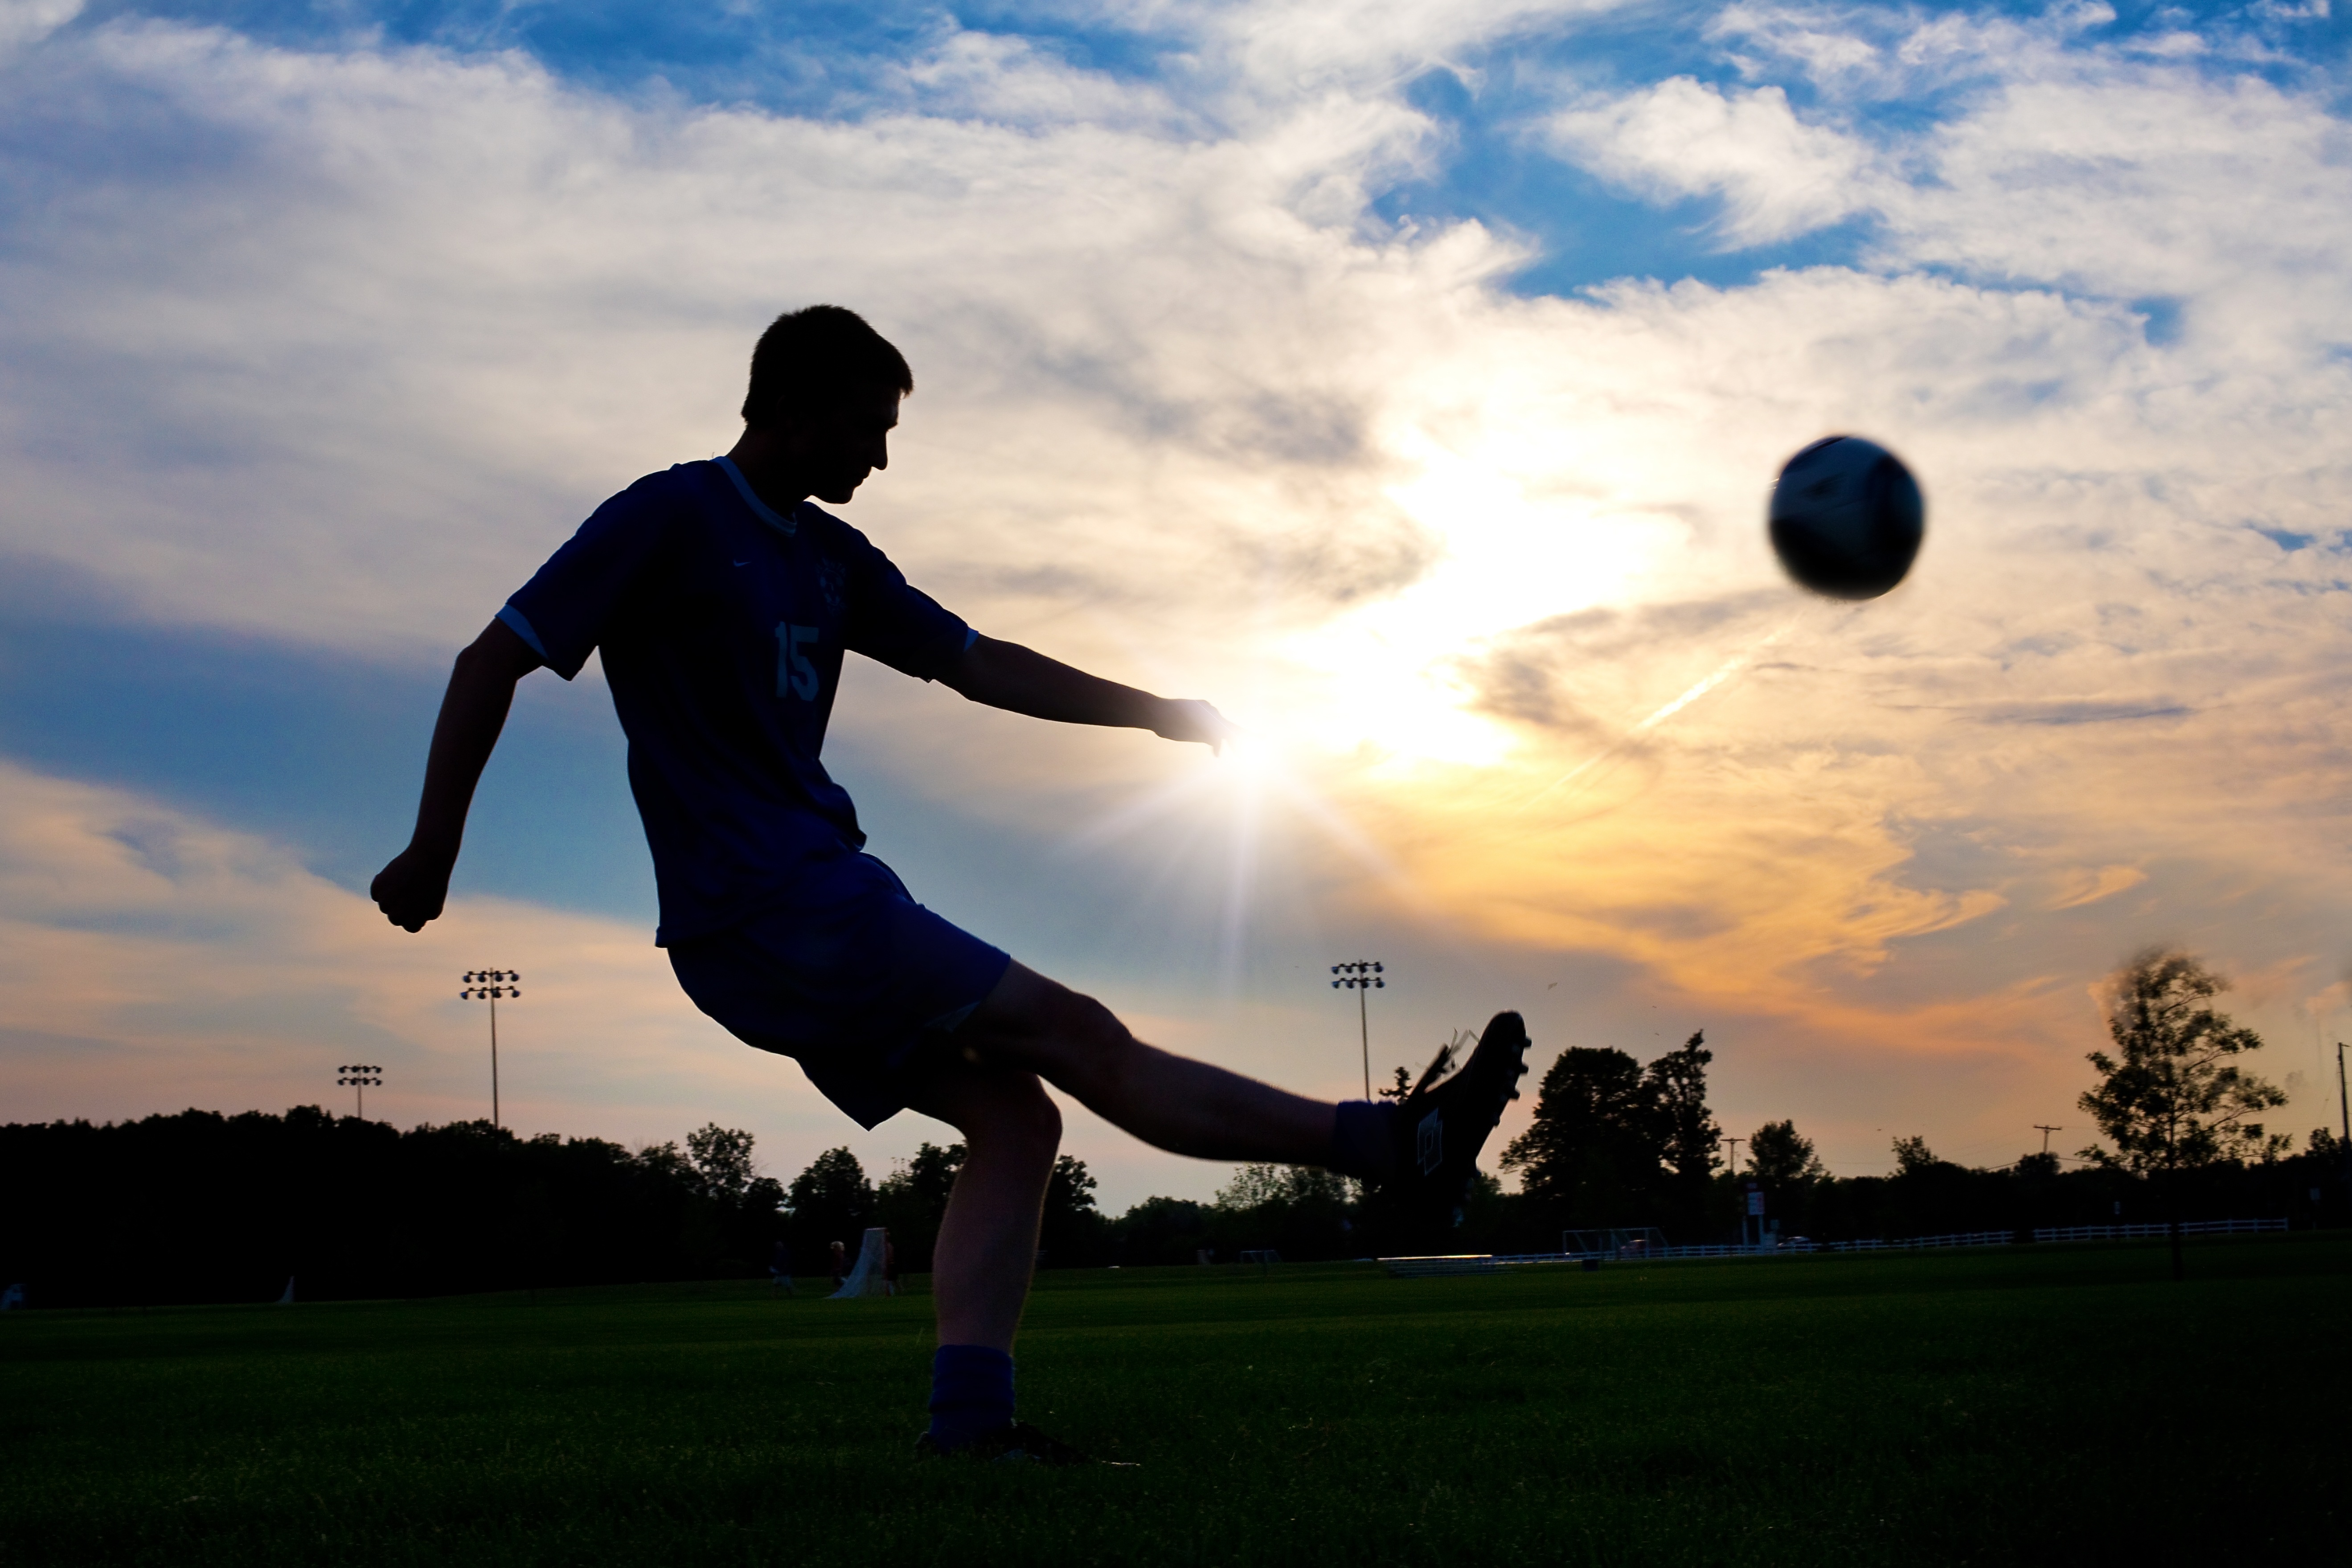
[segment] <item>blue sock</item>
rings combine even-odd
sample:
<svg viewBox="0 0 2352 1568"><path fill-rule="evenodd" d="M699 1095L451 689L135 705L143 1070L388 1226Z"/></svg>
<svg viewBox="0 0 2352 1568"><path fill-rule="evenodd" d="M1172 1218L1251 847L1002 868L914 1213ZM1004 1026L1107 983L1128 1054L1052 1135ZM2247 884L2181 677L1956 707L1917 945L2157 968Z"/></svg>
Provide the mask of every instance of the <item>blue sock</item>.
<svg viewBox="0 0 2352 1568"><path fill-rule="evenodd" d="M941 1450L951 1450L1013 1424L1014 1409L1013 1361L1005 1352L976 1345L940 1345L934 1355L929 1436Z"/></svg>
<svg viewBox="0 0 2352 1568"><path fill-rule="evenodd" d="M1398 1109L1396 1103L1381 1101L1343 1101L1337 1106L1331 1152L1326 1162L1327 1168L1344 1176L1380 1181L1395 1174L1396 1149L1394 1130Z"/></svg>

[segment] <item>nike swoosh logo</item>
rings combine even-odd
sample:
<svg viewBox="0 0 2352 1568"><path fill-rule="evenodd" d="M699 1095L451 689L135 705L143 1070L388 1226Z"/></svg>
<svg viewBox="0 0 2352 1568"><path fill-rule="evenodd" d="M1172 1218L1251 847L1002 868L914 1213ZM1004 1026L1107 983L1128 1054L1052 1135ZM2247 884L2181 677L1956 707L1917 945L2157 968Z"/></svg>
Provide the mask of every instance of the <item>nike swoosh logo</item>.
<svg viewBox="0 0 2352 1568"><path fill-rule="evenodd" d="M749 563L749 558L745 560L736 561L731 562L733 565L739 567Z"/></svg>

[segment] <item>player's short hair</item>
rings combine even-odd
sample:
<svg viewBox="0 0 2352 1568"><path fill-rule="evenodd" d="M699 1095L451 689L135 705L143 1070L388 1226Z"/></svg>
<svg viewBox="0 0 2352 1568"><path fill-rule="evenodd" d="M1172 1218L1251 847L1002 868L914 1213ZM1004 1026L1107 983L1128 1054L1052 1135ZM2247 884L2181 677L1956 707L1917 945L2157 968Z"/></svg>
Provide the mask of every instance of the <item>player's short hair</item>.
<svg viewBox="0 0 2352 1568"><path fill-rule="evenodd" d="M779 412L803 414L821 410L855 387L890 386L905 395L913 393L911 370L902 354L857 313L837 305L817 304L781 315L761 333L751 356L749 386L740 414L747 425L758 429L772 422Z"/></svg>

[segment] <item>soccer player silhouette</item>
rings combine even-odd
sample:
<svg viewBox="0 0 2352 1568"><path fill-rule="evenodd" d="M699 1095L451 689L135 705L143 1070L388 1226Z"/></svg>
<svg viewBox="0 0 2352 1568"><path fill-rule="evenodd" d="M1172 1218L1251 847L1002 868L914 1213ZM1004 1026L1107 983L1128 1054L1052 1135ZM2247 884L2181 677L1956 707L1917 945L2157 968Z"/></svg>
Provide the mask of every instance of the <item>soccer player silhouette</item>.
<svg viewBox="0 0 2352 1568"><path fill-rule="evenodd" d="M819 304L778 318L754 348L741 437L726 456L648 475L603 504L459 654L435 727L413 839L376 877L370 892L392 923L414 932L442 912L468 806L522 677L544 666L568 680L600 649L656 874L660 942L695 1005L751 1047L793 1057L832 1103L868 1129L907 1107L957 1127L968 1148L938 1235L933 1276L938 1327L930 1424L918 1451L1075 1463L1084 1457L1014 1418L1011 1350L1029 1285L1061 1118L1041 1079L1147 1143L1199 1159L1316 1164L1375 1184L1398 1208L1443 1222L1458 1209L1483 1145L1523 1072L1527 1038L1517 1013L1497 1014L1462 1070L1399 1101L1317 1101L1140 1042L1101 1004L1045 978L918 903L866 844L848 797L819 759L845 655L853 650L977 702L1047 721L1146 729L1168 740L1220 747L1235 731L1207 701L1167 699L1114 683L978 632L911 585L865 536L814 502L840 505L887 461L887 442L914 379L902 355L852 310Z"/></svg>

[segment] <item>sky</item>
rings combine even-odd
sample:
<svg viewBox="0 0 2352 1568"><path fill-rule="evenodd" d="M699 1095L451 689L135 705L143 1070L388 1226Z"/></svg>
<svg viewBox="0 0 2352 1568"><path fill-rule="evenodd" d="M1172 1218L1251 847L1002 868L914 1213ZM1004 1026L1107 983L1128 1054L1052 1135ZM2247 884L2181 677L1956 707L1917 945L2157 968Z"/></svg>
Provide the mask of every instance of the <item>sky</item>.
<svg viewBox="0 0 2352 1568"><path fill-rule="evenodd" d="M1235 755L1013 718L853 659L827 747L882 856L928 905L1118 1010L1145 1038L1316 1094L1361 1093L1357 1013L1328 965L1381 960L1368 1016L1376 1079L1507 1006L1527 1014L1538 1071L1569 1045L1657 1055L1704 1029L1726 1132L1791 1118L1841 1175L1886 1171L1897 1135L1972 1165L2082 1145L2102 979L2140 948L2178 943L2229 975L2297 1134L2331 1121L2352 953L2343 681L2352 589L2352 23L2312 4L1923 6L1518 0L1016 0L965 5L0 3L0 1120L343 1104L340 1064L383 1065L368 1112L405 1125L488 1114L488 1020L457 975L489 965L526 976L499 1018L502 1112L517 1130L658 1142L712 1121L752 1130L772 1174L845 1142L877 1173L948 1129L907 1113L867 1133L693 1010L652 942L653 882L600 675L530 678L479 797L448 916L416 937L384 925L363 889L404 841L448 659L602 499L645 473L729 447L751 342L779 310L830 300L865 312L916 369L890 464L842 511L922 586L986 632L1168 695L1208 697L1250 732ZM1809 599L1778 573L1761 513L1785 457L1840 431L1902 453L1928 496L1928 539L1909 581L1862 605ZM1156 1153L1073 1108L1067 1138L1115 1211L1153 1192L1205 1198L1231 1170Z"/></svg>

